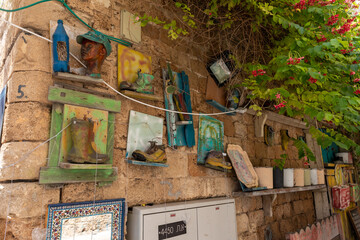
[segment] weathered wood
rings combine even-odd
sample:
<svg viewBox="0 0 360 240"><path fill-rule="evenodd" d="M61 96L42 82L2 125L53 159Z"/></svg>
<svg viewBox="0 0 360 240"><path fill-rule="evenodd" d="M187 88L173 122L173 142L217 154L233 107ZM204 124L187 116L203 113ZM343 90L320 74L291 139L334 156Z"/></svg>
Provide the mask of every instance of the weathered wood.
<svg viewBox="0 0 360 240"><path fill-rule="evenodd" d="M107 143L107 153L106 153L109 159L109 163L112 164L113 164L113 160L114 144L114 136L115 132L114 128L115 124L115 114L113 113L109 113L108 116L108 126Z"/></svg>
<svg viewBox="0 0 360 240"><path fill-rule="evenodd" d="M358 207L355 207L357 208L352 209L347 212L350 219L355 233L356 233L357 239L360 239L360 226L356 220L359 216L360 212Z"/></svg>
<svg viewBox="0 0 360 240"><path fill-rule="evenodd" d="M112 169L112 164L79 164L64 162L63 162L59 164L59 167L65 169Z"/></svg>
<svg viewBox="0 0 360 240"><path fill-rule="evenodd" d="M267 120L278 122L283 124L286 125L292 126L298 128L304 129L308 129L308 127L306 123L300 120L284 116L270 111L265 111L267 110L263 111L262 110L262 114L267 114ZM252 110L253 109L248 109L246 113L252 115L256 115L256 111Z"/></svg>
<svg viewBox="0 0 360 240"><path fill-rule="evenodd" d="M207 103L219 110L223 112L227 112L231 110L227 108L214 100L206 100ZM227 115L235 115L236 113L237 112L234 112L230 113L225 114Z"/></svg>
<svg viewBox="0 0 360 240"><path fill-rule="evenodd" d="M82 76L69 73L61 72L57 72L53 73L53 75L54 77L59 79L71 81L84 83L91 84L103 84L103 79L99 78L95 78L88 76Z"/></svg>
<svg viewBox="0 0 360 240"><path fill-rule="evenodd" d="M121 102L117 100L110 99L101 97L94 95L75 91L67 89L56 87L50 86L49 91L48 100L54 102L66 104L70 104L79 106L86 107L114 112L120 112L121 106Z"/></svg>
<svg viewBox="0 0 360 240"><path fill-rule="evenodd" d="M275 194L271 195L266 195L262 197L263 207L264 211L264 215L267 216L271 217L273 216L272 207L273 204L276 199L277 195L278 194Z"/></svg>
<svg viewBox="0 0 360 240"><path fill-rule="evenodd" d="M258 137L264 137L264 126L267 119L267 117L268 115L263 113L262 115L255 118L255 136Z"/></svg>
<svg viewBox="0 0 360 240"><path fill-rule="evenodd" d="M298 187L289 188L271 189L259 191L247 192L233 192L233 194L232 194L234 197L241 196L253 197L260 196L270 195L275 194L279 194L295 192L308 191L313 191L322 189L326 188L326 185L316 185L312 186Z"/></svg>
<svg viewBox="0 0 360 240"><path fill-rule="evenodd" d="M168 167L168 165L167 164L159 163L153 163L149 162L141 161L126 159L125 161L130 164L140 165L145 166L160 167Z"/></svg>
<svg viewBox="0 0 360 240"><path fill-rule="evenodd" d="M48 184L67 183L90 182L100 182L104 181L107 182L111 181L115 181L117 176L117 168L107 169L64 169L56 167L42 167L40 170L39 184Z"/></svg>
<svg viewBox="0 0 360 240"><path fill-rule="evenodd" d="M54 85L63 88L78 91L83 92L100 96L107 98L115 99L115 95L109 94L110 93L101 92L85 88L76 86L69 84L64 83L59 81L54 81Z"/></svg>
<svg viewBox="0 0 360 240"><path fill-rule="evenodd" d="M318 191L320 192L314 192L314 196L315 208L316 216L317 220L320 220L330 216L330 209L328 201L327 192L322 192Z"/></svg>
<svg viewBox="0 0 360 240"><path fill-rule="evenodd" d="M176 125L188 125L194 123L191 121L178 121L177 120Z"/></svg>
<svg viewBox="0 0 360 240"><path fill-rule="evenodd" d="M157 95L151 94L139 93L134 91L126 90L121 90L120 92L125 95L133 98L142 99L150 100L155 101L162 101L163 99L162 97Z"/></svg>
<svg viewBox="0 0 360 240"><path fill-rule="evenodd" d="M55 103L54 103L52 107L52 114L50 132L50 138L54 137L57 134L61 131L63 116L63 105ZM48 166L51 167L56 167L58 166L60 147L59 149L62 134L59 134L56 138L52 139L49 144L48 157L49 158L48 162Z"/></svg>

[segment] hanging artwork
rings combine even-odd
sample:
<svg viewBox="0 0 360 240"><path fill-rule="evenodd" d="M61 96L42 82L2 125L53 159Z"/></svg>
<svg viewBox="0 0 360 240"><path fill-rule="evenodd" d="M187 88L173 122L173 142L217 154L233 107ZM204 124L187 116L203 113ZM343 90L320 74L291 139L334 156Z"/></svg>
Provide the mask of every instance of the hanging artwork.
<svg viewBox="0 0 360 240"><path fill-rule="evenodd" d="M2 131L3 121L5 109L6 98L7 90L7 85L5 85L5 86L2 90L0 94L0 136L1 138Z"/></svg>
<svg viewBox="0 0 360 240"><path fill-rule="evenodd" d="M115 240L122 240L124 236L124 218L126 210L125 205L125 199L115 199L111 200L107 200L91 202L70 203L58 204L49 204L48 209L48 216L46 240L57 240L90 239Z"/></svg>
<svg viewBox="0 0 360 240"><path fill-rule="evenodd" d="M126 153L126 158L129 163L144 165L161 166L167 167L164 163L166 163L165 147L162 143L163 131L163 118L161 118L138 112L131 110L130 115L128 133Z"/></svg>
<svg viewBox="0 0 360 240"><path fill-rule="evenodd" d="M199 123L198 152L197 163L205 166L205 161L208 153L211 151L219 151L224 152L224 144L223 146L224 138L224 126L223 122L211 117L203 115L199 117Z"/></svg>
<svg viewBox="0 0 360 240"><path fill-rule="evenodd" d="M152 74L152 66L151 57L143 54L132 49L126 47L122 45L118 45L118 83L120 88L121 82L134 83L138 78L138 73L141 69L141 73Z"/></svg>

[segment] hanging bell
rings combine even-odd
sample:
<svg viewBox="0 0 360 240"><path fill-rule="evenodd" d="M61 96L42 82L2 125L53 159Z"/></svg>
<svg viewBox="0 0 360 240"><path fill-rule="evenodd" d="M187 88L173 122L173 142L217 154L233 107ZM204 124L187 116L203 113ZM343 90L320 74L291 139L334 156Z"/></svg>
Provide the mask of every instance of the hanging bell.
<svg viewBox="0 0 360 240"><path fill-rule="evenodd" d="M52 47L53 57L53 71L56 72L69 72L69 38L64 28L62 20L58 20L58 25L53 35L53 43Z"/></svg>

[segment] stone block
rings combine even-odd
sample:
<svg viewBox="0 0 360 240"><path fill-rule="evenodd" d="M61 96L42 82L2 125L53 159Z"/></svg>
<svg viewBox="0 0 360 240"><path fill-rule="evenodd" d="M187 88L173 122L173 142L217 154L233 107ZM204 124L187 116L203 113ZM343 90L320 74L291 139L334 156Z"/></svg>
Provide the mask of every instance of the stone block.
<svg viewBox="0 0 360 240"><path fill-rule="evenodd" d="M275 223L275 221L270 224L273 237L274 240L277 239L284 239L282 238L281 238L281 234L280 229L279 222L276 221Z"/></svg>
<svg viewBox="0 0 360 240"><path fill-rule="evenodd" d="M287 152L288 156L290 160L297 160L299 159L298 154L298 149L294 146L289 146L286 152Z"/></svg>
<svg viewBox="0 0 360 240"><path fill-rule="evenodd" d="M284 218L290 218L293 214L292 208L291 207L291 203L285 203L283 206L283 214Z"/></svg>
<svg viewBox="0 0 360 240"><path fill-rule="evenodd" d="M220 120L224 122L224 135L230 137L231 137L235 136L235 132L236 130L235 125L233 119L227 116L228 117L222 118L224 119Z"/></svg>
<svg viewBox="0 0 360 240"><path fill-rule="evenodd" d="M143 36L147 36L151 39L156 40L154 39L159 39L160 31L159 27L157 25L150 23L148 24L144 27L142 29L142 39L143 37Z"/></svg>
<svg viewBox="0 0 360 240"><path fill-rule="evenodd" d="M273 209L273 218L276 220L281 220L283 217L284 213L284 209L283 205L276 205L278 206L274 206Z"/></svg>
<svg viewBox="0 0 360 240"><path fill-rule="evenodd" d="M170 149L171 148L166 148L167 165L168 163L169 167L165 168L160 168L160 172L158 175L159 178L177 178L186 177L189 175L188 170L188 160L187 153L183 151L179 151Z"/></svg>
<svg viewBox="0 0 360 240"><path fill-rule="evenodd" d="M248 156L251 158L255 157L255 145L254 141L246 140L243 143L243 150L247 152Z"/></svg>
<svg viewBox="0 0 360 240"><path fill-rule="evenodd" d="M3 131L2 142L3 143L14 141L34 141L45 140L49 138L50 120L50 109L39 103L31 102L26 103L19 103L9 104L5 111Z"/></svg>
<svg viewBox="0 0 360 240"><path fill-rule="evenodd" d="M116 122L115 126L114 139L114 148L119 149L126 149L127 145L128 126L128 124L124 122L114 121Z"/></svg>
<svg viewBox="0 0 360 240"><path fill-rule="evenodd" d="M227 140L228 138L228 143L231 144L233 144L241 146L243 145L243 140L237 137L228 137Z"/></svg>
<svg viewBox="0 0 360 240"><path fill-rule="evenodd" d="M115 149L114 148L113 155L113 166L118 168L118 177L124 177L128 176L128 165L125 161L125 156L126 152L125 150Z"/></svg>
<svg viewBox="0 0 360 240"><path fill-rule="evenodd" d="M0 237L5 239L8 240L12 240L29 239L36 240L39 238L33 238L33 231L36 227L41 228L44 232L45 230L46 224L45 215L43 218L39 217L29 218L19 218L11 217L11 219L8 219L6 233L6 238L4 235L5 231L6 221L5 219L0 219Z"/></svg>
<svg viewBox="0 0 360 240"><path fill-rule="evenodd" d="M247 233L243 233L239 235L238 236L238 240L259 240L258 235L257 237L257 233L253 233L245 232Z"/></svg>
<svg viewBox="0 0 360 240"><path fill-rule="evenodd" d="M267 227L268 226L261 226L257 228L257 235L258 239L265 239L265 231Z"/></svg>
<svg viewBox="0 0 360 240"><path fill-rule="evenodd" d="M264 211L262 210L255 210L257 211L249 212L248 214L249 218L249 222L250 224L254 224L256 227L261 226L264 224Z"/></svg>
<svg viewBox="0 0 360 240"><path fill-rule="evenodd" d="M238 182L234 181L230 178L222 177L218 177L214 178L207 178L203 180L206 184L205 193L206 196L210 197L229 196L234 192L237 186Z"/></svg>
<svg viewBox="0 0 360 240"><path fill-rule="evenodd" d="M286 233L288 233L292 231L296 229L293 226L293 224L291 220L287 219L284 219L279 222L280 224L280 231L283 237Z"/></svg>
<svg viewBox="0 0 360 240"><path fill-rule="evenodd" d="M267 158L267 147L264 143L260 142L255 142L255 157L259 159L262 159Z"/></svg>
<svg viewBox="0 0 360 240"><path fill-rule="evenodd" d="M247 138L251 140L255 140L255 126L253 125L248 125L247 128ZM264 138L263 137L260 138L262 142L263 140L264 142Z"/></svg>
<svg viewBox="0 0 360 240"><path fill-rule="evenodd" d="M257 206L257 201L255 198L241 197L237 197L236 199L235 197L236 210L237 214L245 212L250 212L256 210Z"/></svg>
<svg viewBox="0 0 360 240"><path fill-rule="evenodd" d="M156 190L154 184L155 181L159 181L161 180L153 179L148 179L137 178L133 179L128 179L126 183L127 185L127 200L129 204L129 208L131 206L143 204L152 203L155 201Z"/></svg>
<svg viewBox="0 0 360 240"><path fill-rule="evenodd" d="M207 168L203 167L204 166L197 165L197 154L193 153L189 153L188 156L188 167L189 175L192 176L199 177L203 177L207 175Z"/></svg>
<svg viewBox="0 0 360 240"><path fill-rule="evenodd" d="M208 73L205 66L205 63L197 59L195 59L191 58L190 61L191 70L197 74L205 78L208 76Z"/></svg>
<svg viewBox="0 0 360 240"><path fill-rule="evenodd" d="M254 125L254 121L255 117L256 116L247 113L243 114L243 123L246 125Z"/></svg>
<svg viewBox="0 0 360 240"><path fill-rule="evenodd" d="M237 228L237 233L239 234L245 232L247 232L249 229L249 219L247 215L247 214L243 213L245 214L241 214L236 216Z"/></svg>
<svg viewBox="0 0 360 240"><path fill-rule="evenodd" d="M0 181L19 180L33 180L38 179L40 167L46 166L47 162L48 144L43 145L29 155L25 154L31 150L38 146L41 142L12 142L8 143L4 143L1 147L0 152L0 158L1 164L4 168L0 170ZM13 167L6 167L18 161L21 161Z"/></svg>
<svg viewBox="0 0 360 240"><path fill-rule="evenodd" d="M8 83L8 103L12 104L16 102L38 102L46 104L52 104L47 100L48 94L48 87L53 85L51 74L43 72L37 71L28 71L26 72L17 72L13 73Z"/></svg>
<svg viewBox="0 0 360 240"><path fill-rule="evenodd" d="M0 189L0 198L4 200L0 204L0 218L6 218L7 214L7 210L9 206L9 216L19 218L30 218L43 216L46 213L48 204L54 204L60 201L60 189L48 189L44 186L42 186L37 183L28 183L5 183L1 184Z"/></svg>
<svg viewBox="0 0 360 240"><path fill-rule="evenodd" d="M235 122L234 126L235 132L235 136L238 137L239 137L243 139L247 139L248 132L247 131L247 126L242 122Z"/></svg>
<svg viewBox="0 0 360 240"><path fill-rule="evenodd" d="M305 212L313 211L314 209L314 204L313 199L307 199L303 201L303 207Z"/></svg>

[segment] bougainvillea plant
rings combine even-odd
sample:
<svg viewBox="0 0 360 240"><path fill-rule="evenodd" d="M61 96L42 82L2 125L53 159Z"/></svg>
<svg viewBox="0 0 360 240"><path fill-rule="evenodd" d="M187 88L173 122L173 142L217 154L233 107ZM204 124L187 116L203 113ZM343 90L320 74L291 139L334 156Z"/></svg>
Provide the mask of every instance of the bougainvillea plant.
<svg viewBox="0 0 360 240"><path fill-rule="evenodd" d="M329 147L333 141L341 148L354 151L358 156L360 152L360 147L356 140L360 130L360 72L359 68L360 58L358 49L359 45L358 6L354 0L274 0L265 2L252 0L210 0L201 12L207 15L207 27L220 21L223 28L236 28L233 24L234 11L237 7L241 6L252 14L256 20L252 22L254 31L258 29L256 25L264 25L273 26L267 30L272 31L273 35L282 36L271 38L271 47L268 51L271 60L261 63L239 63L237 68L248 73L248 77L241 83L250 90L249 98L255 100L270 101L272 109L280 114L285 114L290 117L298 117L310 122L310 132L323 148ZM186 4L177 2L176 6L184 11L185 27L195 27L197 21ZM172 20L170 28L173 26L176 33L187 35L188 31L182 29ZM254 104L249 107L260 112L264 106L260 104ZM314 160L314 156L303 150L305 159ZM140 16L140 22L145 23L149 22L149 16ZM325 123L325 133L319 130L320 123ZM169 28L163 21L164 29ZM178 37L170 32L172 38Z"/></svg>

